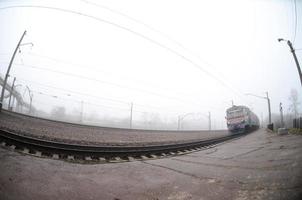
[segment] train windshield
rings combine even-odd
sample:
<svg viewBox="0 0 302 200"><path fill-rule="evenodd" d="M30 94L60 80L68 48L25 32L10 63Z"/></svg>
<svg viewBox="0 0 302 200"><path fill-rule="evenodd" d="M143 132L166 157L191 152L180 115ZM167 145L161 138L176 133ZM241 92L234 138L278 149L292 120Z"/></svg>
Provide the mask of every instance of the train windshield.
<svg viewBox="0 0 302 200"><path fill-rule="evenodd" d="M241 109L237 109L235 110L231 110L227 112L227 118L234 118L239 117L243 115L243 110Z"/></svg>

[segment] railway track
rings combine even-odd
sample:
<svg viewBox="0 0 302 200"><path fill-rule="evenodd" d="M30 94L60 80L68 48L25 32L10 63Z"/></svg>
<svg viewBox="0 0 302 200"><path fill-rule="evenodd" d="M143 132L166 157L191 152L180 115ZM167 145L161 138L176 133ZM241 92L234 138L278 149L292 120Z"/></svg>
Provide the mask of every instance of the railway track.
<svg viewBox="0 0 302 200"><path fill-rule="evenodd" d="M26 136L22 136L5 130L0 130L0 143L2 147L21 152L21 153L30 154L41 157L50 157L56 159L61 159L76 162L91 162L96 163L119 162L124 162L136 160L153 159L184 154L210 147L216 144L224 142L244 135L248 133L242 133L206 140L202 140L173 144L154 145L142 146L102 146L88 145L70 144L45 140L35 138Z"/></svg>

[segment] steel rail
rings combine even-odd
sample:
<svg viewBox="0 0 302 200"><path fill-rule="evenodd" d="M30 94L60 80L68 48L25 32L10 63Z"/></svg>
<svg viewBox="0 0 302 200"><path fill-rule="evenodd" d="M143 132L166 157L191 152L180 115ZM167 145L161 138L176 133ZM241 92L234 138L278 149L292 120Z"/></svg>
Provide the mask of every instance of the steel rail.
<svg viewBox="0 0 302 200"><path fill-rule="evenodd" d="M154 155L164 153L174 152L187 150L207 146L212 145L241 136L246 133L244 133L224 136L222 137L206 140L202 140L191 142L186 142L182 143L157 145L139 146L103 146L91 145L71 144L58 142L39 139L26 136L19 135L8 131L0 130L0 140L5 141L10 144L20 147L42 151L42 152L53 153L69 155L86 156L97 157L118 157L133 156L150 155Z"/></svg>

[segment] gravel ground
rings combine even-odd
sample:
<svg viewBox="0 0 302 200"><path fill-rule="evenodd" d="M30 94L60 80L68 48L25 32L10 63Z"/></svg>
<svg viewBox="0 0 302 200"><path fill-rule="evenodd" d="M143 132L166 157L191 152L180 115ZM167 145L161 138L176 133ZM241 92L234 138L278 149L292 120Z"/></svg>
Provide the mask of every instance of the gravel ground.
<svg viewBox="0 0 302 200"><path fill-rule="evenodd" d="M82 144L111 145L138 145L171 143L204 139L204 140L227 135L228 131L224 130L212 131L179 131L145 130L112 128L81 125L48 120L39 118L37 118L10 112L4 111L0 113L0 129L5 130L24 135L37 138L69 143Z"/></svg>
<svg viewBox="0 0 302 200"><path fill-rule="evenodd" d="M52 159L37 157L16 152L9 149L0 147L0 200L7 200L66 200L172 200L302 200L302 135L278 135L261 129L238 139L229 141L208 149L183 155L149 160L118 163L98 164L81 164Z"/></svg>

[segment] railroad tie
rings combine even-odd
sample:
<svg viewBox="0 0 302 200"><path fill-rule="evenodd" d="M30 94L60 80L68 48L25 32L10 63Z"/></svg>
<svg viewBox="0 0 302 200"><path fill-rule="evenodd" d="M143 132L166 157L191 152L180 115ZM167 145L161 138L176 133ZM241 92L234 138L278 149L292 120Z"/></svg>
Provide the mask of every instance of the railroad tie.
<svg viewBox="0 0 302 200"><path fill-rule="evenodd" d="M136 159L132 158L134 157L128 156L128 160L130 161L134 161Z"/></svg>
<svg viewBox="0 0 302 200"><path fill-rule="evenodd" d="M85 160L88 161L92 161L92 160L91 156L85 156Z"/></svg>
<svg viewBox="0 0 302 200"><path fill-rule="evenodd" d="M68 155L67 158L69 160L74 160L74 156L72 155Z"/></svg>
<svg viewBox="0 0 302 200"><path fill-rule="evenodd" d="M182 154L184 152L180 151L177 151L178 154Z"/></svg>
<svg viewBox="0 0 302 200"><path fill-rule="evenodd" d="M157 158L157 156L153 154L150 156L153 158Z"/></svg>
<svg viewBox="0 0 302 200"><path fill-rule="evenodd" d="M42 156L42 152L38 151L36 151L35 154L35 156L41 157Z"/></svg>
<svg viewBox="0 0 302 200"><path fill-rule="evenodd" d="M145 160L146 159L148 159L148 157L143 155L141 156L140 157Z"/></svg>
<svg viewBox="0 0 302 200"><path fill-rule="evenodd" d="M59 155L57 154L53 154L52 157L54 159L59 159Z"/></svg>
<svg viewBox="0 0 302 200"><path fill-rule="evenodd" d="M103 157L99 157L99 161L104 162L106 162L106 159Z"/></svg>
<svg viewBox="0 0 302 200"><path fill-rule="evenodd" d="M119 162L123 160L119 157L114 157L114 161L115 161Z"/></svg>
<svg viewBox="0 0 302 200"><path fill-rule="evenodd" d="M23 149L23 153L28 154L29 153L29 149L25 148Z"/></svg>

